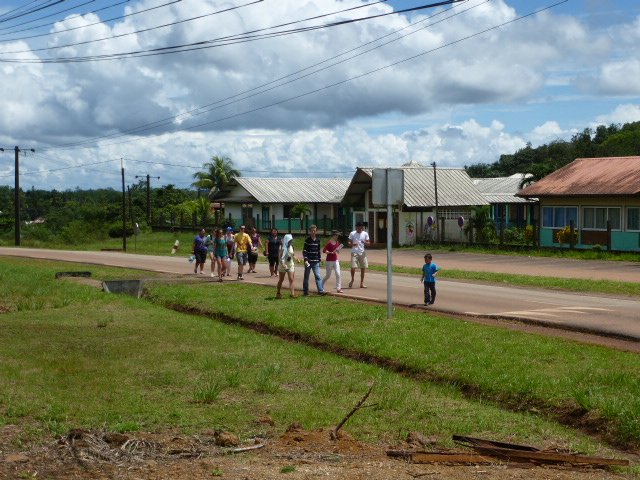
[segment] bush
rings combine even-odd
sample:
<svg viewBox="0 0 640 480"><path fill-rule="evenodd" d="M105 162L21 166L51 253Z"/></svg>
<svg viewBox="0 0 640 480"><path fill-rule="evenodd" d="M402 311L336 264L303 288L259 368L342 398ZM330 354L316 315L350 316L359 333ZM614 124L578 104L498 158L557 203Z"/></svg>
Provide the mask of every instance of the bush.
<svg viewBox="0 0 640 480"><path fill-rule="evenodd" d="M577 230L573 230L573 241L571 241L571 229L568 225L561 230L557 232L556 237L558 243L562 244L567 243L571 243L576 244L578 240L578 235Z"/></svg>
<svg viewBox="0 0 640 480"><path fill-rule="evenodd" d="M525 244L526 238L525 229L517 227L510 227L504 230L504 238L505 242L513 244Z"/></svg>
<svg viewBox="0 0 640 480"><path fill-rule="evenodd" d="M121 223L114 223L109 227L108 234L109 238L121 238L123 235L123 229ZM126 227L126 236L128 237L134 234L133 228L129 224Z"/></svg>

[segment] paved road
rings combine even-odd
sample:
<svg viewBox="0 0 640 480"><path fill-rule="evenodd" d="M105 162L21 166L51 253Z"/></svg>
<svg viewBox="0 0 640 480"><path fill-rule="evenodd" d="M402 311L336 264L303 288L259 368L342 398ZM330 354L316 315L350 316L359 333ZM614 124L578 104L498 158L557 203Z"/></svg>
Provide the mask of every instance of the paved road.
<svg viewBox="0 0 640 480"><path fill-rule="evenodd" d="M598 280L609 280L633 282L640 282L640 254L637 262L584 260L547 257L532 257L516 255L498 255L434 251L434 261L443 268L473 271L481 271L497 273L507 273L565 278L574 278ZM393 253L393 265L421 267L425 250L397 249ZM386 265L386 250L368 250L369 261Z"/></svg>
<svg viewBox="0 0 640 480"><path fill-rule="evenodd" d="M393 281L394 303L432 309L444 312L488 318L503 318L542 324L580 331L595 332L612 336L640 341L640 300L607 296L582 295L543 290L481 284L469 282L440 280L438 284L438 295L435 307L422 307L422 287L417 276L395 275ZM88 252L30 249L0 248L0 255L19 256L118 266L169 273L181 273L193 275L191 271L192 265L187 262L184 256L176 257L124 254L120 252ZM345 289L345 296L374 301L386 301L386 274L368 271L366 279L367 289L358 288L358 279L353 289ZM275 285L275 280L264 273L245 275L247 282ZM522 258L501 257L494 260L496 267L501 265L506 269L514 268L509 264L513 259L522 266ZM416 253L404 251L399 255L394 255L394 264L402 263L402 258L414 261ZM439 264L450 267L451 263L445 255L438 255ZM296 278L297 288L301 289L302 277L302 268L298 268ZM343 271L343 285L348 286L349 273ZM266 272L266 265L260 264L259 271ZM334 285L333 278L327 287L329 292ZM557 264L551 274L560 269ZM587 268L584 275L593 274ZM374 252L370 260L377 260ZM472 258L472 254L463 254L468 258ZM528 268L527 272L533 272L534 268ZM312 282L312 292L316 289ZM481 257L477 264L484 261Z"/></svg>

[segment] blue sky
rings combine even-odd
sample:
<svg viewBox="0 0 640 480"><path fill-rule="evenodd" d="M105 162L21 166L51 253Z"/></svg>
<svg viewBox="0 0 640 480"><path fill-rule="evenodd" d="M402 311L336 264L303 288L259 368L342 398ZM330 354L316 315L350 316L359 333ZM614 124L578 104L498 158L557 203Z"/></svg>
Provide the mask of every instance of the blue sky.
<svg viewBox="0 0 640 480"><path fill-rule="evenodd" d="M567 138L589 126L640 121L640 2L629 0L571 0L520 21L518 17L555 4L554 0L467 0L450 9L426 10L251 42L167 55L100 61L96 57L204 41L370 3L357 0L268 0L252 5L249 0L181 0L163 7L170 0L133 0L125 5L128 13L161 7L122 19L104 22L122 11L122 6L95 14L86 13L117 2L100 0L81 8L81 0L48 10L55 25L18 33L17 21L3 21L3 14L19 3L4 1L0 6L0 74L4 108L0 110L0 147L36 148L36 154L25 156L20 170L24 188L119 187L120 158L131 175L160 175L160 182L188 187L194 173L213 155L228 155L245 176L350 176L357 166L392 166L412 161L455 167L481 162L492 162L530 142L534 145ZM394 0L304 24L379 14L420 5L422 1ZM13 184L13 158L0 154L0 184ZM273 82L332 58L341 58L278 87ZM215 11L244 4L242 8L214 15ZM86 57L88 62L60 62ZM47 34L37 38L24 38L35 33ZM41 13L18 20L35 20ZM235 96L250 91L244 99Z"/></svg>

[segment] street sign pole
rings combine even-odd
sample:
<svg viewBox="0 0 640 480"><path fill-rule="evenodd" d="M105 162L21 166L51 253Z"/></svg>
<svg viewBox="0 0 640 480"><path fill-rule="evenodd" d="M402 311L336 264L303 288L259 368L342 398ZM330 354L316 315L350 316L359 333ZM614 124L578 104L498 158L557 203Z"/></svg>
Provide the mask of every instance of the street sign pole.
<svg viewBox="0 0 640 480"><path fill-rule="evenodd" d="M391 190L389 179L389 169L386 169L386 192L387 214L387 297L388 319L392 319L393 313L392 272L392 243L393 221L392 211Z"/></svg>
<svg viewBox="0 0 640 480"><path fill-rule="evenodd" d="M388 318L392 320L393 310L392 279L392 263L393 219L393 211L392 207L394 204L401 205L404 203L404 174L402 169L373 169L372 174L372 204L378 206L387 205L387 296Z"/></svg>

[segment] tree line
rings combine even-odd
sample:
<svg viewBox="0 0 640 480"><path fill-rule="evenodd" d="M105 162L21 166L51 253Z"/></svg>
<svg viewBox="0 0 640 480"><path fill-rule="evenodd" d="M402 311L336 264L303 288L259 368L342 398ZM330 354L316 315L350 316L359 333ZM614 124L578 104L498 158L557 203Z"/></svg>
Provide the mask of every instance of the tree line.
<svg viewBox="0 0 640 480"><path fill-rule="evenodd" d="M477 163L464 167L472 178L484 178L509 176L518 173L528 173L532 175L532 180L537 180L579 158L630 156L640 155L640 122L633 123L602 125L595 128L585 128L582 132L574 134L570 141L556 140L535 148L529 143L523 148L512 154L504 154L500 156L499 160L491 164Z"/></svg>
<svg viewBox="0 0 640 480"><path fill-rule="evenodd" d="M22 235L44 244L48 242L76 244L92 238L118 237L122 235L122 192L112 189L45 190L33 188L20 192L22 220L26 222ZM640 122L622 124L602 125L594 129L586 128L568 141L558 140L534 148L530 143L512 154L504 154L495 162L490 164L478 163L464 167L472 178L481 178L509 176L516 173L529 173L534 181L543 177L577 158L640 155ZM210 199L233 178L241 175L229 157L215 155L209 161L204 163L202 170L193 174L192 189L178 188L171 184L150 189L150 198L153 210L153 222L147 222L147 201L146 182L142 180L130 186L125 198L127 214L127 233L131 233L133 222L138 223L142 229L151 227L150 223L171 225L186 219L188 224L208 225L211 220ZM14 189L8 186L0 186L0 242L8 244L13 237L14 219ZM43 218L45 223L32 223Z"/></svg>

